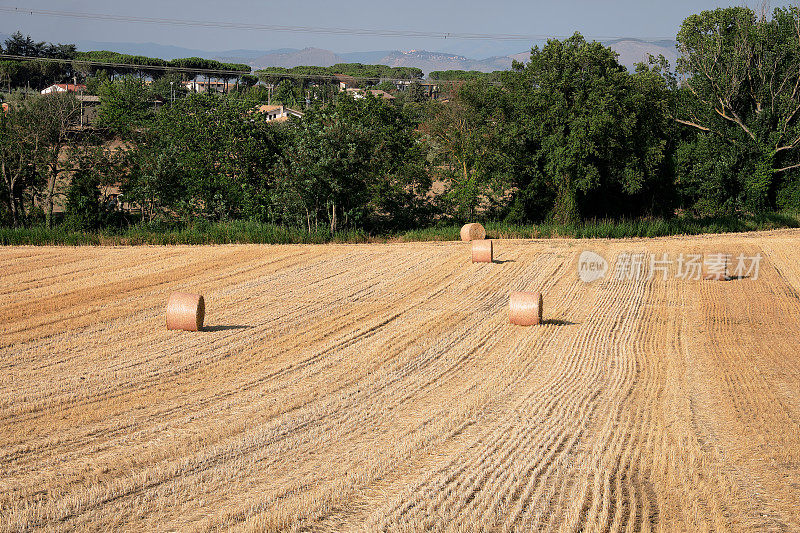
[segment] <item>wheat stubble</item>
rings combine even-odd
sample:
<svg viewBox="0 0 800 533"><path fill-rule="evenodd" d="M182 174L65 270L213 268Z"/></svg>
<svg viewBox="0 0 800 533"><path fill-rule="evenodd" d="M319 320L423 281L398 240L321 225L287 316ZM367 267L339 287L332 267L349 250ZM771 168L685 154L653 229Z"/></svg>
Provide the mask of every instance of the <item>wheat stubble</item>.
<svg viewBox="0 0 800 533"><path fill-rule="evenodd" d="M799 231L747 235L624 241L496 241L497 264L470 264L468 244L452 243L370 245L93 248L13 247L0 249L0 351L0 530L166 530L643 531L800 530L800 270ZM693 253L709 249L765 256L760 278L723 283L661 279L578 281L575 260L583 249L598 251L611 260L620 252ZM207 298L206 332L188 333L163 329L163 302L174 289L202 293ZM524 328L507 324L509 291L543 291L547 302L544 325Z"/></svg>

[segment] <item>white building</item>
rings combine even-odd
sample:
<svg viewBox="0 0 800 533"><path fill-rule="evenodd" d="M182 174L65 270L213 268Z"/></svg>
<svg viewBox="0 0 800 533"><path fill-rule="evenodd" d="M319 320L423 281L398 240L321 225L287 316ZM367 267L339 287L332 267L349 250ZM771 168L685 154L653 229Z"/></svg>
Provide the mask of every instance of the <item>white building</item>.
<svg viewBox="0 0 800 533"><path fill-rule="evenodd" d="M299 111L291 109L283 105L262 105L255 109L258 112L266 114L266 121L273 121L282 122L288 120L289 116L302 117L303 113Z"/></svg>
<svg viewBox="0 0 800 533"><path fill-rule="evenodd" d="M42 90L40 94L47 94L68 92L77 93L81 93L86 91L86 86L82 84L73 84L63 83L61 84L55 84L48 87Z"/></svg>

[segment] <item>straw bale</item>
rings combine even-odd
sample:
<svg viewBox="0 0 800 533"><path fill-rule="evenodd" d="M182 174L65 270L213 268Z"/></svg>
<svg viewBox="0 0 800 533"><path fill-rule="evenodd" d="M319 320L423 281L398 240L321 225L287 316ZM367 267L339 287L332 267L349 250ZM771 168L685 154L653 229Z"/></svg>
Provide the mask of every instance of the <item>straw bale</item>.
<svg viewBox="0 0 800 533"><path fill-rule="evenodd" d="M511 292L509 299L509 316L511 324L527 326L532 325L539 325L542 321L542 313L543 301L541 292Z"/></svg>
<svg viewBox="0 0 800 533"><path fill-rule="evenodd" d="M460 233L461 239L463 241L481 240L485 239L486 234L484 228L481 224L477 223L470 223L463 226Z"/></svg>
<svg viewBox="0 0 800 533"><path fill-rule="evenodd" d="M472 262L478 262L491 263L493 260L493 244L492 240L472 240Z"/></svg>
<svg viewBox="0 0 800 533"><path fill-rule="evenodd" d="M205 315L205 307L203 295L181 292L173 292L168 299L166 311L166 323L167 329L175 330L198 331L202 329Z"/></svg>

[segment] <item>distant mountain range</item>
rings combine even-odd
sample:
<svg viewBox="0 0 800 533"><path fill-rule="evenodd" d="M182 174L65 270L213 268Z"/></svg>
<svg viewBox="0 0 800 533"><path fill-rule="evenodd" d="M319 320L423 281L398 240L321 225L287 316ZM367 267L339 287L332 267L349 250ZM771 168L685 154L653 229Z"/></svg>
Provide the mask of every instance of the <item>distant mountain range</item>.
<svg viewBox="0 0 800 533"><path fill-rule="evenodd" d="M269 52L256 57L238 57L226 56L226 61L250 64L255 70L270 66L292 67L304 65L331 66L336 63L353 62L372 64L383 64L394 67L414 67L422 69L426 74L432 71L453 70L474 70L486 72L510 69L513 60L524 62L529 61L530 50L511 55L490 57L483 59L473 59L453 54L420 50L402 51L362 52L339 54L326 50L314 48L307 48L302 50L284 50ZM644 41L636 39L621 39L603 43L618 53L620 63L631 69L639 62L646 62L649 54L654 56L663 55L674 68L677 58L677 54L674 41Z"/></svg>
<svg viewBox="0 0 800 533"><path fill-rule="evenodd" d="M634 65L639 62L647 62L648 54L655 56L662 55L669 61L670 67L674 70L676 66L678 55L676 47L676 42L672 40L650 41L644 41L636 39L621 39L613 41L602 43L610 47L619 54L618 61L630 69L633 69Z"/></svg>
<svg viewBox="0 0 800 533"><path fill-rule="evenodd" d="M420 50L400 51L360 52L338 54L328 50L313 48L308 48L301 50L269 52L255 58L232 57L228 56L224 57L225 61L246 63L257 69L274 66L287 68L310 65L328 67L338 63L382 64L394 67L416 67L427 73L436 70L476 70L488 72L508 69L511 65L511 56L489 58L480 60L472 59L458 55Z"/></svg>
<svg viewBox="0 0 800 533"><path fill-rule="evenodd" d="M426 74L432 71L451 70L476 70L486 72L509 69L514 59L524 62L529 59L529 50L514 54L477 59L449 53L419 50L403 51L375 51L340 53L318 48L292 49L279 49L266 51L237 49L216 52L152 43L122 43L87 41L77 41L78 50L110 50L129 54L170 59L195 56L235 63L248 64L256 70L272 66L291 68L297 66L331 66L337 63L383 64L395 67L414 67L422 69ZM646 60L648 54L665 56L674 69L677 54L674 41L645 41L631 38L604 42L619 54L619 62L632 70L635 63ZM8 36L0 33L0 41L4 41ZM544 43L532 43L540 46Z"/></svg>

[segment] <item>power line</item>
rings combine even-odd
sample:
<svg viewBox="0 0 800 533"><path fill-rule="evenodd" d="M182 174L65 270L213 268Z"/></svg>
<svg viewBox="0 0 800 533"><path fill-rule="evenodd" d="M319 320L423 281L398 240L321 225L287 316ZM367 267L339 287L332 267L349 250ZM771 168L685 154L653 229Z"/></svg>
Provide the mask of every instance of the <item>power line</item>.
<svg viewBox="0 0 800 533"><path fill-rule="evenodd" d="M96 13L86 13L66 11L34 9L6 6L0 6L0 12L12 13L22 15L36 15L130 23L243 30L338 35L363 36L404 37L474 40L515 41L533 41L551 38L563 39L570 36L546 34L493 34L434 31L394 30L378 29L323 27L270 25L228 22L188 20L131 16ZM596 40L612 40L626 38L623 36L590 36ZM657 37L647 40L663 40L668 38Z"/></svg>

